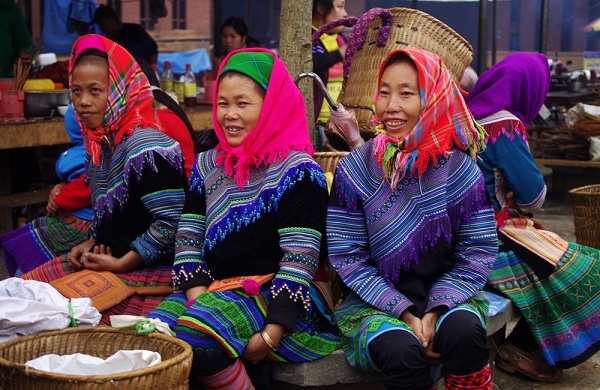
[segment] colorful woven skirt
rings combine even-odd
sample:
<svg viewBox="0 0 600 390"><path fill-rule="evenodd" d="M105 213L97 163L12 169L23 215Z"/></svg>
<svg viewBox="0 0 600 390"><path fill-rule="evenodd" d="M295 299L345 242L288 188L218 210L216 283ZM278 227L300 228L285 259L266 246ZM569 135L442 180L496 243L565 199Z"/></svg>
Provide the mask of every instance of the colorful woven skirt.
<svg viewBox="0 0 600 390"><path fill-rule="evenodd" d="M166 322L176 333L177 337L190 344L203 370L209 370L221 366L222 362L241 356L247 343L254 334L260 332L265 326L264 322L268 305L272 298L268 284L261 287L260 294L252 296L242 291L235 290L202 293L189 308L185 305L187 300L184 293L180 292L173 293L148 316ZM280 362L304 362L316 360L329 354L341 346L337 329L320 314L316 304L311 304L309 311L302 311L297 320L293 331L284 334L277 351L271 351L268 358ZM310 295L313 300L319 295L314 288L310 290Z"/></svg>
<svg viewBox="0 0 600 390"><path fill-rule="evenodd" d="M23 272L27 272L42 264L63 254L69 253L71 248L87 240L91 222L79 218L65 212L61 212L55 216L40 217L15 230L2 234L0 238L7 270L12 277L19 268Z"/></svg>
<svg viewBox="0 0 600 390"><path fill-rule="evenodd" d="M557 264L554 270L548 277L542 278L538 277L529 265L501 243L499 253L490 277L489 284L509 298L520 310L535 338L549 365L560 369L573 367L585 361L600 349L600 250L576 244L570 243L567 251Z"/></svg>
<svg viewBox="0 0 600 390"><path fill-rule="evenodd" d="M110 308L102 312L101 324L106 325L110 325L110 315L123 315L146 316L161 302L165 299L167 295L134 294L129 297L119 302L113 302L109 304ZM170 266L163 265L150 268L137 269L129 272L116 274L126 285L132 288L140 287L163 286L171 286L172 281L171 270ZM70 274L74 272L69 265L67 254L47 262L22 276L23 279L31 279L48 283Z"/></svg>
<svg viewBox="0 0 600 390"><path fill-rule="evenodd" d="M390 330L404 330L412 333L411 329L406 323L379 310L365 302L355 293L350 293L335 310L335 315L340 331L346 357L350 364L361 371L371 371L375 369L370 360L368 350L368 344L370 340L383 333ZM481 320L484 327L489 303L483 293L473 297L467 302L451 310L467 310L476 314ZM437 327L450 311L438 318Z"/></svg>

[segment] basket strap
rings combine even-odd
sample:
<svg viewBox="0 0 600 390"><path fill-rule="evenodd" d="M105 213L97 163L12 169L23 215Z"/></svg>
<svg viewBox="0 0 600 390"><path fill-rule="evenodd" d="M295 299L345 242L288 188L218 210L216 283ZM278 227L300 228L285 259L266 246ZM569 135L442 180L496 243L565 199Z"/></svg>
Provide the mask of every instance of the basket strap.
<svg viewBox="0 0 600 390"><path fill-rule="evenodd" d="M359 18L352 17L347 18L338 19L328 23L319 28L318 30L313 33L311 41L313 45L318 43L321 36L326 32L334 28L339 26L352 27L355 25Z"/></svg>
<svg viewBox="0 0 600 390"><path fill-rule="evenodd" d="M382 19L382 26L379 30L375 43L379 47L386 46L394 17L389 9L381 8L372 8L363 14L356 23L353 28L348 42L344 60L344 79L348 78L354 55L357 51L361 50L364 45L369 26L375 19L380 18Z"/></svg>

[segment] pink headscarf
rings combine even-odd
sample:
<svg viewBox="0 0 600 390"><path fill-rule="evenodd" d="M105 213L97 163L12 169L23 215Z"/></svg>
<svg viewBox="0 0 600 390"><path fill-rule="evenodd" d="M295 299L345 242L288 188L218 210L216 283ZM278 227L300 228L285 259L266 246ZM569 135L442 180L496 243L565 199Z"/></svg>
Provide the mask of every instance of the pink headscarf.
<svg viewBox="0 0 600 390"><path fill-rule="evenodd" d="M273 55L274 61L271 75L258 122L254 130L247 134L240 146L233 147L228 143L223 130L220 126L217 119L218 83L214 91L213 122L219 142L216 148L217 152L217 164L224 164L226 174L234 177L237 184L241 189L249 180L251 167L258 167L264 164L268 165L278 160L285 159L291 150L304 151L312 155L314 150L310 141L304 100L299 90L293 81L285 65L274 52L261 48L246 48L230 52L221 63L218 74L220 75L231 56L239 52L265 52Z"/></svg>

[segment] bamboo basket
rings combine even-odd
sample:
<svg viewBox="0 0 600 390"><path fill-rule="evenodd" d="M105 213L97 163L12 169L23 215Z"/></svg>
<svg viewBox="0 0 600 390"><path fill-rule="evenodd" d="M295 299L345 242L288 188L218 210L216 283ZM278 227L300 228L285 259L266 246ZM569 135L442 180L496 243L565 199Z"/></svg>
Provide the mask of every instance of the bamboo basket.
<svg viewBox="0 0 600 390"><path fill-rule="evenodd" d="M323 170L325 172L334 172L338 162L350 152L336 151L329 151L327 152L315 152L313 156L315 160Z"/></svg>
<svg viewBox="0 0 600 390"><path fill-rule="evenodd" d="M576 242L580 244L596 248L600 248L600 184L595 184L576 188L569 191L573 207L574 219Z"/></svg>
<svg viewBox="0 0 600 390"><path fill-rule="evenodd" d="M124 390L161 389L184 390L188 389L188 378L191 370L192 358L192 350L188 344L174 337L156 333L145 336L138 335L136 331L128 331L103 326L99 327L81 327L40 333L16 338L0 344L0 390L76 390L115 389ZM65 354L81 353L105 359L120 350L133 350L144 349L161 353L162 362L152 367L111 375L85 376L59 374L36 370L25 366L24 363L32 359L48 354L67 355Z"/></svg>
<svg viewBox="0 0 600 390"><path fill-rule="evenodd" d="M368 26L363 46L353 53L346 53L345 66L349 67L348 74L345 78L339 98L339 102L348 109L354 109L362 137L368 139L375 135L372 123L372 109L377 81L377 74L382 61L390 51L402 48L420 48L437 54L443 61L447 67L454 81L459 84L465 69L473 61L473 47L461 36L451 28L439 20L428 14L415 9L397 7L389 9L393 17L388 37L379 37L380 30L384 22L382 17L374 19ZM387 42L382 46L378 45L383 41Z"/></svg>

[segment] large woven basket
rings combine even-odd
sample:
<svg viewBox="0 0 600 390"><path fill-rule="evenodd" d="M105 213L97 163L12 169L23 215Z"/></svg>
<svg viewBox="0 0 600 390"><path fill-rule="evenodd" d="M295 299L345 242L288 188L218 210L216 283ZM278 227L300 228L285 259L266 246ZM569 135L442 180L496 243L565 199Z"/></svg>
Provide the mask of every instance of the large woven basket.
<svg viewBox="0 0 600 390"><path fill-rule="evenodd" d="M576 188L569 191L572 203L574 216L575 234L577 243L596 248L600 248L600 184L595 184Z"/></svg>
<svg viewBox="0 0 600 390"><path fill-rule="evenodd" d="M461 36L447 25L430 15L419 10L398 7L389 9L393 17L387 39L378 36L383 23L381 18L375 18L368 26L363 46L352 55L351 62L346 54L345 65L349 67L348 75L345 77L339 101L345 108L354 110L363 138L367 139L375 135L372 123L372 110L377 80L377 74L382 61L389 52L396 49L412 47L427 50L436 54L443 60L455 82L459 84L465 69L473 61L473 47ZM379 46L384 40L386 45Z"/></svg>
<svg viewBox="0 0 600 390"><path fill-rule="evenodd" d="M334 172L338 162L350 152L336 151L329 151L327 152L315 152L313 156L315 160L323 170L325 172Z"/></svg>
<svg viewBox="0 0 600 390"><path fill-rule="evenodd" d="M16 338L0 344L0 389L7 390L65 390L120 389L118 390L166 389L181 390L188 389L188 378L191 370L192 358L192 350L188 344L174 337L156 333L145 336L138 335L136 331L126 331L102 326L93 327L70 328L58 331L45 332ZM32 359L48 354L63 355L77 353L87 354L105 359L120 350L133 350L142 349L159 352L163 360L160 364L147 368L111 375L87 376L66 375L47 372L26 367L24 363Z"/></svg>

